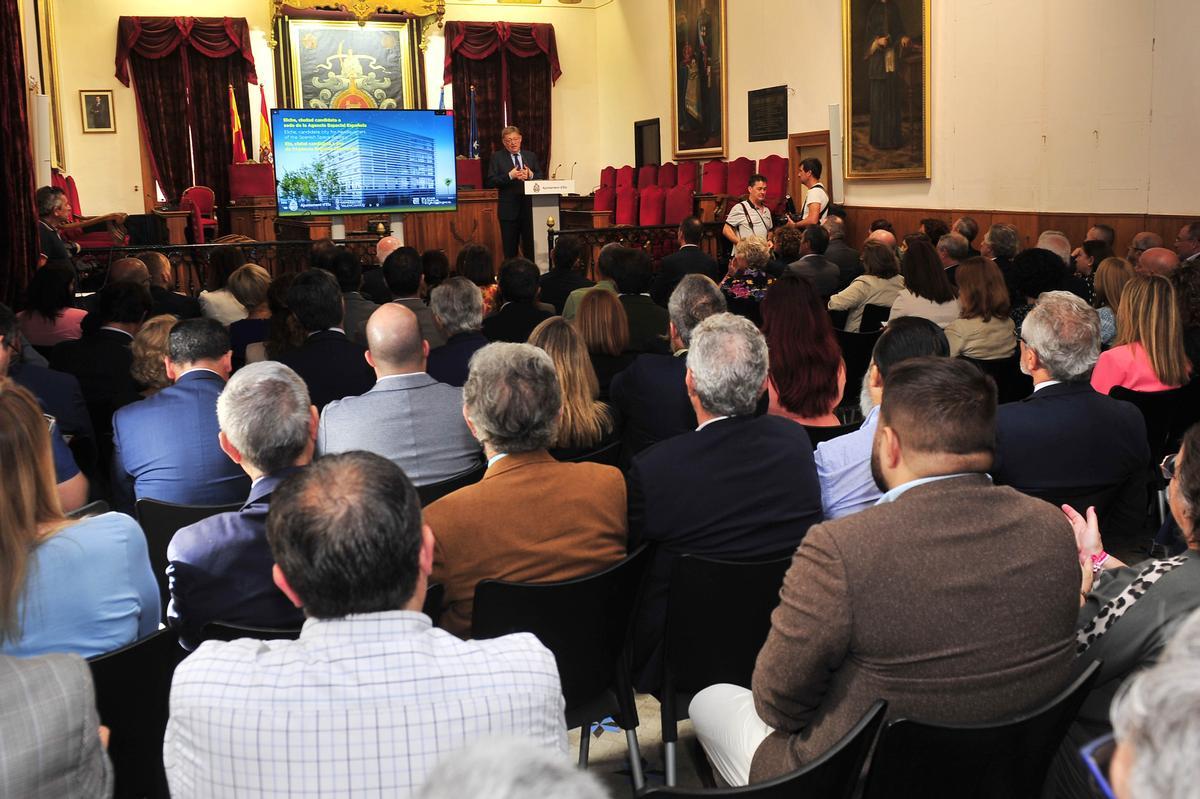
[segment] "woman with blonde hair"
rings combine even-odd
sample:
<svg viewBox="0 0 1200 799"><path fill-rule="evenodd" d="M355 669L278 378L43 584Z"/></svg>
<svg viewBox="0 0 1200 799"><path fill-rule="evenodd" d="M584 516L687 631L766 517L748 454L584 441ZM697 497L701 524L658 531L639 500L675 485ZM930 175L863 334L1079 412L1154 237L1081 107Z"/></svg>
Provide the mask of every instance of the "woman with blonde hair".
<svg viewBox="0 0 1200 799"><path fill-rule="evenodd" d="M1095 271L1094 288L1092 304L1097 309L1100 320L1101 344L1106 347L1113 342L1117 333L1117 324L1116 317L1124 287L1136 275L1131 263L1124 258L1110 257L1102 260Z"/></svg>
<svg viewBox="0 0 1200 799"><path fill-rule="evenodd" d="M891 307L905 284L894 249L880 241L868 241L864 246L861 258L865 273L857 277L842 291L829 298L828 307L830 311L849 311L844 328L847 332L860 332L864 307L868 305Z"/></svg>
<svg viewBox="0 0 1200 799"><path fill-rule="evenodd" d="M589 453L615 440L617 431L613 412L605 403L598 401L599 385L582 338L572 325L559 315L543 321L532 331L528 343L541 348L549 354L554 363L562 395L562 410L557 433L550 453L559 459L567 460Z"/></svg>
<svg viewBox="0 0 1200 799"><path fill-rule="evenodd" d="M585 293L579 304L572 323L583 340L599 383L600 399L607 399L611 382L614 376L629 366L638 354L627 351L630 336L627 312L615 293L602 289L595 289Z"/></svg>
<svg viewBox="0 0 1200 799"><path fill-rule="evenodd" d="M960 317L947 325L944 329L950 348L950 357L961 356L981 360L996 360L1009 357L1017 345L1014 322L1009 315L1010 307L1010 296L1002 273L993 260L981 257L973 257L960 262L956 274L961 311Z"/></svg>
<svg viewBox="0 0 1200 799"><path fill-rule="evenodd" d="M146 540L137 523L121 513L108 513L75 521L65 518L56 489L48 422L33 395L10 380L0 377L0 472L5 475L6 489L0 497L0 653L24 657L54 652L72 652L87 658L114 650L156 630L159 622L159 592L149 561Z"/></svg>
<svg viewBox="0 0 1200 799"><path fill-rule="evenodd" d="M229 327L233 366L235 370L246 364L246 348L251 344L266 341L269 332L271 312L268 300L271 284L271 274L264 268L255 264L245 264L234 272L228 279L228 289L247 311L246 318L232 322Z"/></svg>
<svg viewBox="0 0 1200 799"><path fill-rule="evenodd" d="M768 271L771 254L770 246L766 240L757 236L749 236L740 240L735 244L726 275L719 285L726 298L728 311L747 318L757 325L761 322L760 303L766 295L768 287L774 282Z"/></svg>
<svg viewBox="0 0 1200 799"><path fill-rule="evenodd" d="M1136 276L1124 286L1117 315L1117 334L1114 348L1102 352L1093 371L1091 384L1098 393L1107 394L1114 385L1145 392L1163 391L1179 387L1188 381L1192 368L1184 351L1182 323L1174 286L1166 276Z"/></svg>
<svg viewBox="0 0 1200 799"><path fill-rule="evenodd" d="M172 381L167 377L164 360L168 353L168 342L170 331L179 320L174 315L162 314L151 318L145 322L134 337L131 346L133 357L130 373L134 379L141 387L142 397L148 397L171 385Z"/></svg>

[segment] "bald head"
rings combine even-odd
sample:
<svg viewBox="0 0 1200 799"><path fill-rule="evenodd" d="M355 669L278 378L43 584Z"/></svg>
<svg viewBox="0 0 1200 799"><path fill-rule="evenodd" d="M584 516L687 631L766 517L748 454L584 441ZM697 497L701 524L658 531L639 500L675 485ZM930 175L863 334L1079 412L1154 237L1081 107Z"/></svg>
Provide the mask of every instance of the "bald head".
<svg viewBox="0 0 1200 799"><path fill-rule="evenodd" d="M405 306L397 303L388 303L379 307L369 318L366 328L368 347L368 359L379 377L424 371L428 347L422 337L416 315Z"/></svg>
<svg viewBox="0 0 1200 799"><path fill-rule="evenodd" d="M148 267L151 285L158 287L169 287L172 281L171 263L163 253L155 251L147 251L138 254L136 258L140 260Z"/></svg>
<svg viewBox="0 0 1200 799"><path fill-rule="evenodd" d="M895 236L892 232L882 229L878 229L871 232L866 241L877 241L893 248L897 245Z"/></svg>
<svg viewBox="0 0 1200 799"><path fill-rule="evenodd" d="M402 246L402 242L394 236L389 235L380 239L376 246L376 259L379 264L382 264L390 254Z"/></svg>
<svg viewBox="0 0 1200 799"><path fill-rule="evenodd" d="M1157 275L1170 278L1179 267L1180 263L1178 255L1172 250L1162 247L1153 247L1141 254L1136 267L1137 272L1144 275Z"/></svg>
<svg viewBox="0 0 1200 799"><path fill-rule="evenodd" d="M108 283L133 283L148 286L150 282L150 273L145 263L138 258L122 258L112 263L109 268Z"/></svg>

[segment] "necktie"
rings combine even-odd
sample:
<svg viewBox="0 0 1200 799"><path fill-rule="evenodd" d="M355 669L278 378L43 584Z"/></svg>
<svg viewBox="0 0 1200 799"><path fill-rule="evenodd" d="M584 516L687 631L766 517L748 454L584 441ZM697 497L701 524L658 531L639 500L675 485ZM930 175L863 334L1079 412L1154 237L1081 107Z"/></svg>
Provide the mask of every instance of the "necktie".
<svg viewBox="0 0 1200 799"><path fill-rule="evenodd" d="M521 158L519 153L514 153L513 156L514 163L518 169L523 169L523 165L521 162Z"/></svg>

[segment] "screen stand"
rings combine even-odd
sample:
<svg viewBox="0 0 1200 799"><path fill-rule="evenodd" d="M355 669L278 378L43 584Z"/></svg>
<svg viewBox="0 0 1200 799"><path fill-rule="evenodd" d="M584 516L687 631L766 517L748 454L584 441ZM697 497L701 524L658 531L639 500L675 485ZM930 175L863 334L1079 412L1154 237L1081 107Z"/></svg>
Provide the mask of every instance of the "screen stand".
<svg viewBox="0 0 1200 799"><path fill-rule="evenodd" d="M404 220L402 214L392 214L389 221L390 225L391 235L399 240L402 246L406 245L404 230Z"/></svg>
<svg viewBox="0 0 1200 799"><path fill-rule="evenodd" d="M344 240L346 235L344 220L343 216L331 216L331 238L334 240Z"/></svg>

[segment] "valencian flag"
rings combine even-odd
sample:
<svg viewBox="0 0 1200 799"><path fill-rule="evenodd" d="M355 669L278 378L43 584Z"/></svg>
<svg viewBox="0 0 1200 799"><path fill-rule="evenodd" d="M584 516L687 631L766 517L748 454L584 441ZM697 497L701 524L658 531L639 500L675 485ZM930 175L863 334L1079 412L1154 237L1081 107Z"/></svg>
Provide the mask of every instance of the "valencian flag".
<svg viewBox="0 0 1200 799"><path fill-rule="evenodd" d="M236 102L236 98L233 87L229 84L229 104L231 116L231 120L233 163L245 163L248 159Z"/></svg>
<svg viewBox="0 0 1200 799"><path fill-rule="evenodd" d="M259 148L259 162L268 163L273 160L272 136L268 109L264 87L260 83L260 125Z"/></svg>
<svg viewBox="0 0 1200 799"><path fill-rule="evenodd" d="M476 109L476 90L473 84L470 88L469 132L469 158L479 158L480 151Z"/></svg>

